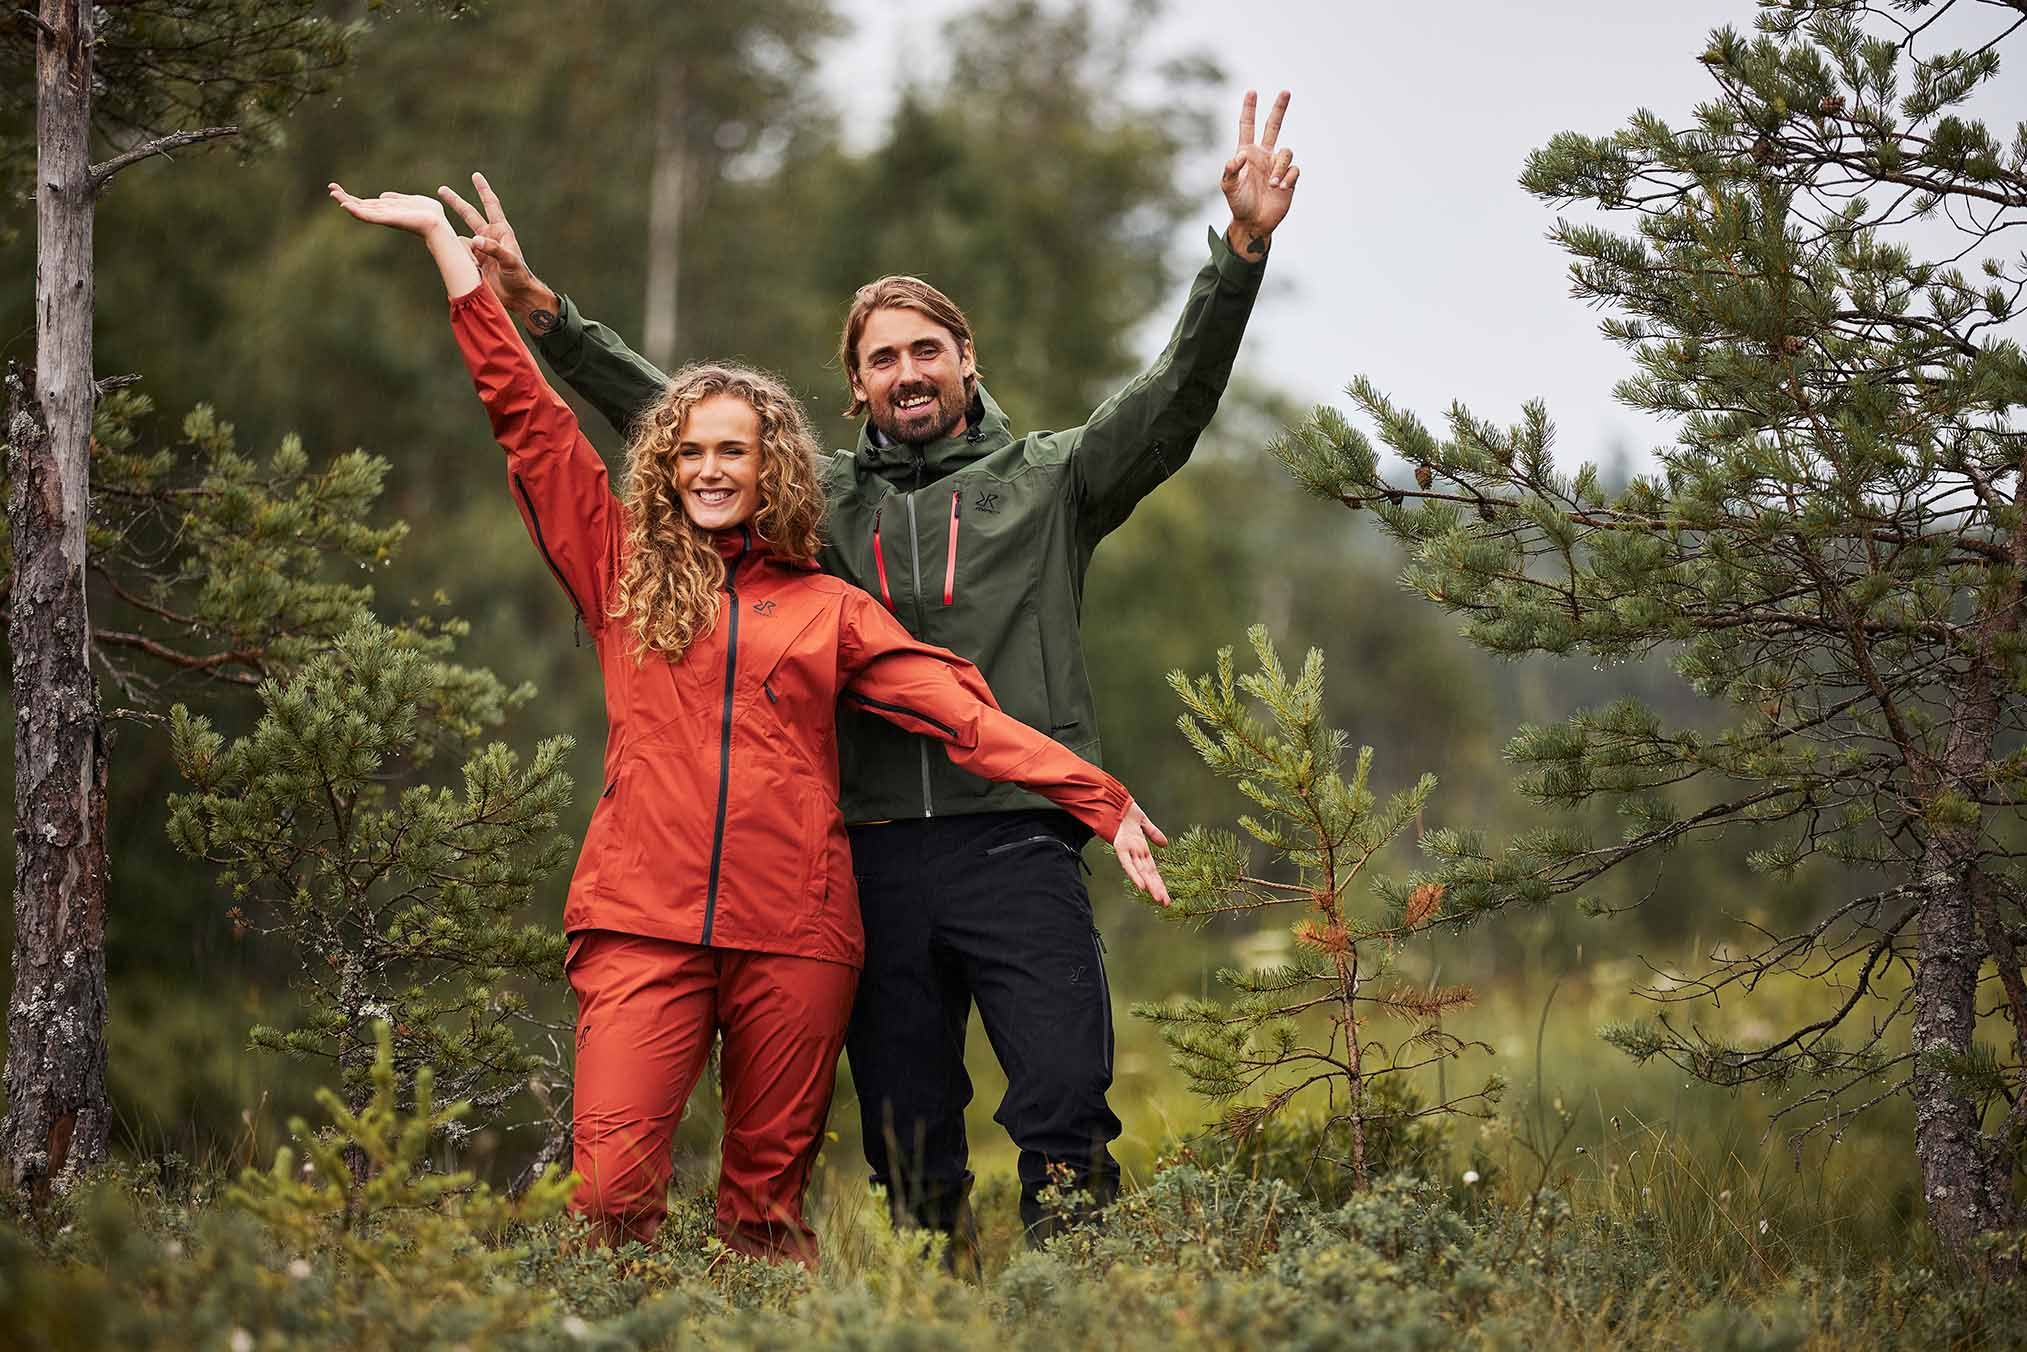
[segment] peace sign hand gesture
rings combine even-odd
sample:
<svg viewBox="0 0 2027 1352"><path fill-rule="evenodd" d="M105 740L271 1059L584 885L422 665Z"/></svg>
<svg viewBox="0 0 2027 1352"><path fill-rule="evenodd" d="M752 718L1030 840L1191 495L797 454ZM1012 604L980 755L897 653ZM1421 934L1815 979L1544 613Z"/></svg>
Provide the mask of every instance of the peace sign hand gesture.
<svg viewBox="0 0 2027 1352"><path fill-rule="evenodd" d="M1257 258L1265 256L1268 237L1287 215L1300 171L1292 162L1292 150L1276 147L1281 125L1291 94L1282 90L1269 112L1261 137L1255 142L1256 91L1248 91L1243 100L1239 121L1237 150L1225 165L1220 183L1233 216L1226 240L1242 257Z"/></svg>

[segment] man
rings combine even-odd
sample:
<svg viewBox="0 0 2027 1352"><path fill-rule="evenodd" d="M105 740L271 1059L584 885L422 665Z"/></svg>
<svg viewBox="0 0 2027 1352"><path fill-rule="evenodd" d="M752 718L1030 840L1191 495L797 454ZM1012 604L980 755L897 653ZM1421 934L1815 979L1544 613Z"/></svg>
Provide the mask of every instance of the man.
<svg viewBox="0 0 2027 1352"><path fill-rule="evenodd" d="M1220 399L1261 279L1270 236L1288 212L1299 171L1276 141L1290 95L1280 94L1255 140L1256 96L1248 91L1221 185L1233 217L1195 280L1167 349L1078 429L1016 436L980 382L969 321L945 295L914 277L885 277L858 290L839 345L853 413L867 415L856 450L835 452L823 469L830 513L823 568L875 594L917 636L973 660L1009 713L1096 762L1100 748L1079 630L1083 581L1095 546L1188 457ZM1121 1129L1105 1098L1112 1078L1112 1019L1100 941L1079 869L1086 832L1040 798L955 771L929 745L846 703L838 718L843 810L851 832L868 952L847 1043L873 1181L887 1189L899 1219L950 1233L953 1258L973 1247L964 1110L972 1094L963 1043L973 1001L1009 1083L996 1117L1020 1147L1021 1215L1037 1245L1062 1219L1039 1196L1052 1182L1106 1204L1117 1194L1118 1169L1107 1148ZM531 273L492 190L475 174L483 215L445 187L439 193L471 226L483 273L555 371L624 433L667 378Z"/></svg>

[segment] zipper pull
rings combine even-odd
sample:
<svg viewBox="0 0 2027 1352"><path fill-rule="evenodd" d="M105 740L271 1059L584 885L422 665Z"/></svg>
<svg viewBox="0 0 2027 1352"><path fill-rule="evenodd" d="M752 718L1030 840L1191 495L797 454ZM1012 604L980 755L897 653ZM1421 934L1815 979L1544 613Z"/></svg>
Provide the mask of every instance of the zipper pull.
<svg viewBox="0 0 2027 1352"><path fill-rule="evenodd" d="M573 648L581 648L581 634L582 616L581 611L573 611Z"/></svg>

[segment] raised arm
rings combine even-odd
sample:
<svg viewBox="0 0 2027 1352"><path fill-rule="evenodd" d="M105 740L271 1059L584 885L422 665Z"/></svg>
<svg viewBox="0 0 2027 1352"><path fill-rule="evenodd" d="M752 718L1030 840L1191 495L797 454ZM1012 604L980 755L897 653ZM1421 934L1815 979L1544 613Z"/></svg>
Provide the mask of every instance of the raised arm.
<svg viewBox="0 0 2027 1352"><path fill-rule="evenodd" d="M982 778L1019 784L1047 797L1112 844L1130 881L1166 907L1170 901L1147 843L1166 844L1166 840L1119 781L1038 731L1002 712L977 667L947 650L919 641L867 594L853 587L847 591L840 625L839 670L841 698L906 730L939 741L952 763Z"/></svg>
<svg viewBox="0 0 2027 1352"><path fill-rule="evenodd" d="M541 281L531 270L498 196L481 173L471 176L480 205L476 208L447 186L438 188L438 197L472 229L471 246L484 280L508 311L535 336L535 345L552 370L602 415L625 438L639 414L662 395L669 378L602 323L585 320L573 302Z"/></svg>
<svg viewBox="0 0 2027 1352"><path fill-rule="evenodd" d="M421 236L435 261L449 296L453 330L498 442L506 452L514 500L536 546L586 626L596 632L603 624L618 558L621 512L610 490L604 462L584 438L571 408L547 385L503 308L482 281L471 249L452 229L439 202L427 196L387 193L371 199L356 198L333 182L329 194L354 218Z"/></svg>
<svg viewBox="0 0 2027 1352"><path fill-rule="evenodd" d="M1211 257L1195 278L1167 346L1148 369L1102 405L1076 434L1072 482L1081 502L1080 522L1086 544L1093 544L1124 522L1139 501L1186 462L1222 397L1261 282L1270 237L1288 212L1299 171L1288 148L1276 146L1289 95L1283 91L1270 111L1262 135L1255 140L1256 94L1247 92L1241 109L1238 148L1224 167L1221 184L1233 217L1226 231L1210 238Z"/></svg>

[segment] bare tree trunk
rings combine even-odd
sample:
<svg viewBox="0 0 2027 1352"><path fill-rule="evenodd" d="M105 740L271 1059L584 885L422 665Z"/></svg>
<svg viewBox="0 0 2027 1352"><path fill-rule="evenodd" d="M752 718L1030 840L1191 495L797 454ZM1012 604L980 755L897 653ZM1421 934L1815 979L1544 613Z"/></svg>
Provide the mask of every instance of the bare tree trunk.
<svg viewBox="0 0 2027 1352"><path fill-rule="evenodd" d="M643 338L644 356L666 372L674 362L678 329L681 236L691 174L684 72L681 62L671 62L661 79L655 123L655 145L651 175L648 230L648 271L645 296Z"/></svg>
<svg viewBox="0 0 2027 1352"><path fill-rule="evenodd" d="M14 450L9 513L14 549L9 632L16 713L15 938L5 1081L9 1109L0 1140L10 1181L39 1201L51 1186L106 1157L110 1129L105 1076L105 756L96 686L90 671L85 584L87 492L92 405L93 217L95 190L89 162L92 13L80 0L41 0L37 63L37 414L16 377L9 438Z"/></svg>

